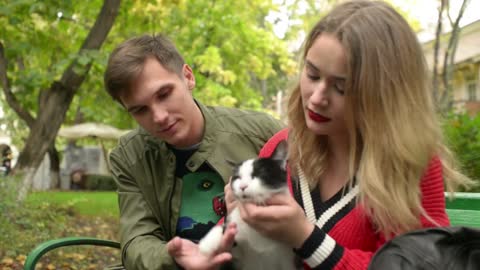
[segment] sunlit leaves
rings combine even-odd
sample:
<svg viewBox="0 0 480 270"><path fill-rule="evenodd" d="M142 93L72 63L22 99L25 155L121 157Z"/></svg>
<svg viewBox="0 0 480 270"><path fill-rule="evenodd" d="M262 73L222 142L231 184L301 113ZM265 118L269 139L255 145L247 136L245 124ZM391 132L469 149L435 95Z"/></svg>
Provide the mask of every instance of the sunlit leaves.
<svg viewBox="0 0 480 270"><path fill-rule="evenodd" d="M183 53L188 63L192 66L195 73L205 77L196 84L201 92L219 89L219 87L211 88L214 83L231 90L232 100L236 100L235 106L256 109L260 108L264 97L260 91L251 85L252 79L264 80L284 75L285 70L278 68L289 65L279 65L280 60L286 63L290 61L289 54L286 49L286 43L274 36L264 17L274 5L269 1L186 1L172 8L170 19L161 22L163 32L172 38ZM220 102L211 97L220 97L219 92L215 94L209 94L209 99L203 99L204 95L199 95L198 98L210 104ZM222 103L232 104L224 101Z"/></svg>
<svg viewBox="0 0 480 270"><path fill-rule="evenodd" d="M114 47L128 38L145 33L163 33L173 40L193 70L197 80L197 87L194 91L195 97L207 104L257 109L261 109L264 101L269 101L278 89L282 89L287 78L296 72L296 63L286 48L286 42L273 35L271 24L265 21L266 14L276 7L270 0L256 0L220 1L200 0L196 1L152 0L122 1L121 8L111 32L100 50L77 53L94 21L102 4L101 0L85 1L49 1L19 0L0 5L0 38L5 47L5 52L9 61L8 72L13 91L23 106L36 116L39 94L47 89L55 80L59 80L67 67L75 62L74 71L82 74L88 65L92 65L88 76L82 84L67 113L65 125L77 120L101 122L123 128L133 128L135 123L122 107L114 103L104 90L103 76L108 56ZM18 122L13 113L5 108L10 131L25 125ZM258 81L267 81L265 90L259 88ZM103 104L115 104L110 107Z"/></svg>

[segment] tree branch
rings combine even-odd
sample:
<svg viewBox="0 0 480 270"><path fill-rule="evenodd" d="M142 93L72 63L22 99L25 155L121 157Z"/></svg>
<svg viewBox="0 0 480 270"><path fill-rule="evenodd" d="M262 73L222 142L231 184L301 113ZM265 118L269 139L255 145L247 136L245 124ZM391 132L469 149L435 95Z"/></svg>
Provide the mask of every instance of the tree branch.
<svg viewBox="0 0 480 270"><path fill-rule="evenodd" d="M446 8L447 12L446 12L448 20L449 20L450 26L451 27L453 27L454 23L450 13L450 0L447 0L446 3Z"/></svg>
<svg viewBox="0 0 480 270"><path fill-rule="evenodd" d="M101 10L94 25L91 29L87 37L79 50L78 54L80 54L87 50L99 49L106 38L112 26L119 9L120 4L120 0L105 0ZM79 87L85 78L90 68L91 63L87 65L83 74L76 74L74 71L74 66L78 64L75 60L63 74L60 81L62 85L70 91L75 92Z"/></svg>
<svg viewBox="0 0 480 270"><path fill-rule="evenodd" d="M5 96L6 100L9 105L19 116L19 117L23 119L30 128L32 127L35 120L31 114L22 107L15 96L11 90L9 80L7 74L7 69L8 63L4 53L4 47L1 41L0 43L0 79Z"/></svg>
<svg viewBox="0 0 480 270"><path fill-rule="evenodd" d="M463 0L463 2L456 19L454 24L453 24L448 46L444 57L443 75L443 79L445 86L446 91L444 91L441 100L443 104L447 103L449 97L448 95L451 91L448 82L452 77L454 66L454 61L456 50L458 43L459 37L461 30L460 25L460 21L469 2L469 0Z"/></svg>
<svg viewBox="0 0 480 270"><path fill-rule="evenodd" d="M445 8L445 4L446 0L441 0L441 6L440 6L438 15L436 32L435 36L434 51L433 57L434 55L433 64L433 94L435 102L439 105L440 88L439 87L438 72L439 66L438 68L439 56L439 49L441 41L442 27L442 21L443 13Z"/></svg>

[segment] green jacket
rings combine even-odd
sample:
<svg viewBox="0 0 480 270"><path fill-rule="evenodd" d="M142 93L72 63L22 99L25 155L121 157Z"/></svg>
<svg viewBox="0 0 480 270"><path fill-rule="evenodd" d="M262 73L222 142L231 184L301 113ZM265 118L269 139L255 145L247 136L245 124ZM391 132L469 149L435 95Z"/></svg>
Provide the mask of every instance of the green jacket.
<svg viewBox="0 0 480 270"><path fill-rule="evenodd" d="M118 199L120 211L120 234L122 249L122 262L127 269L163 269L177 269L175 262L168 254L166 248L166 243L175 236L176 225L180 209L182 185L181 179L175 177L175 157L163 141L150 135L140 127L120 138L119 145L110 153L111 170L118 187ZM238 162L257 156L259 151L266 141L282 128L280 122L263 113L218 107L207 107L197 102L205 119L205 128L204 137L199 148L190 158L186 164L191 171L195 171L205 162L220 174L226 183L231 175L231 167L224 161L227 159Z"/></svg>

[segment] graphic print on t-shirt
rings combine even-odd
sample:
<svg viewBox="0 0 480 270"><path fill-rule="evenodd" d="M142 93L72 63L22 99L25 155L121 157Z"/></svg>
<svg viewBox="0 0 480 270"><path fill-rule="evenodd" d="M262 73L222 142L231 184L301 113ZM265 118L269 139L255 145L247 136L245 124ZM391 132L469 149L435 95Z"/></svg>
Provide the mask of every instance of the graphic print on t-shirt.
<svg viewBox="0 0 480 270"><path fill-rule="evenodd" d="M177 236L195 241L201 239L218 221L221 217L214 212L212 204L212 199L223 192L224 187L224 183L221 177L216 172L194 172L183 175L182 195L182 199L180 211L180 217L177 223Z"/></svg>

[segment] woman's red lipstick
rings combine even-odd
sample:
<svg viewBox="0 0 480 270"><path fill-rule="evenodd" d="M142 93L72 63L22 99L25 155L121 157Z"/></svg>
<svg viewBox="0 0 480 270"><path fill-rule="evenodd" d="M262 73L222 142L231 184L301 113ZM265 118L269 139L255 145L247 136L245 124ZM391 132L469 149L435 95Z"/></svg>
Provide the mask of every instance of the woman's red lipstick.
<svg viewBox="0 0 480 270"><path fill-rule="evenodd" d="M308 115L310 118L312 120L316 122L322 123L330 121L330 119L325 117L310 110L308 110Z"/></svg>

